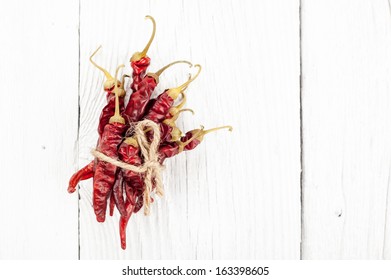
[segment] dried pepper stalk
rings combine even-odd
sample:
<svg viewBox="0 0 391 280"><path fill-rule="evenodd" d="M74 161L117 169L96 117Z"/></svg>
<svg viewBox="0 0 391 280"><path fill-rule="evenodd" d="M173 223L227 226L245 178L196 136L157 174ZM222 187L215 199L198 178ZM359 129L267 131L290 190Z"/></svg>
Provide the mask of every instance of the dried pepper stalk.
<svg viewBox="0 0 391 280"><path fill-rule="evenodd" d="M150 59L147 55L147 53L150 47L155 36L156 30L156 23L153 17L149 16L147 16L144 18L151 20L153 25L153 29L152 34L147 44L141 52L135 52L130 59L131 65L133 71L132 75L133 81L131 85L131 88L133 92L137 91L139 88L139 84L142 80L146 72L146 71L150 64Z"/></svg>
<svg viewBox="0 0 391 280"><path fill-rule="evenodd" d="M107 103L103 109L99 119L98 131L99 135L96 158L73 175L69 181L68 192L74 192L79 182L93 177L93 208L98 222L105 222L108 205L110 216L114 214L115 207L119 210L120 218L119 225L122 250L126 248L126 228L131 215L138 212L143 206L147 211L149 203L154 201L149 193L156 188L159 195L161 184L160 173L151 173L151 169L164 163L166 159L185 151L193 150L202 142L205 135L211 132L222 129L232 130L232 126L223 126L207 130L203 127L189 131L184 136L175 123L182 112L190 111L194 114L192 110L183 108L186 102L185 90L200 74L201 66L197 64L193 66L199 71L178 87L164 90L157 98L151 99L151 95L159 82L160 75L167 69L175 64L184 63L192 67L192 63L185 60L175 61L163 67L155 73L146 73L151 61L147 54L155 36L156 30L155 20L150 16L146 16L153 23L153 31L147 44L141 52L134 53L130 60L133 80L130 86L132 93L127 104L124 104L125 90L125 78L131 76L123 75L121 81L117 80L118 72L124 65L118 66L113 77L93 60L100 47L90 56L90 62L104 73L106 79L103 88L106 93ZM146 121L153 124L153 132L141 126L136 134L131 128L138 123L143 126ZM146 154L145 141L154 142L153 155ZM181 101L175 105L179 95L183 95ZM144 134L142 138L139 133Z"/></svg>
<svg viewBox="0 0 391 280"><path fill-rule="evenodd" d="M190 83L196 79L201 71L201 66L197 64L193 66L199 69L196 75L183 84L175 88L165 90L164 92L159 95L151 108L146 115L145 119L151 120L157 123L159 123L164 120L166 116L181 92L187 88Z"/></svg>

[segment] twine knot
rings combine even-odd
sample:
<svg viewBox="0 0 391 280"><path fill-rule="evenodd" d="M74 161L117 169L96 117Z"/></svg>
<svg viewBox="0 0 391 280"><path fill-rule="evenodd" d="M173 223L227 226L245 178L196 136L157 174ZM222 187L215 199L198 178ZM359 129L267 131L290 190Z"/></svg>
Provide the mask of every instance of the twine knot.
<svg viewBox="0 0 391 280"><path fill-rule="evenodd" d="M144 182L145 188L143 193L144 211L144 215L149 215L150 211L151 194L153 190L154 182L156 187L155 191L160 197L164 195L161 173L163 167L158 160L158 150L160 142L160 127L155 122L148 120L144 120L137 123L135 129L135 133L136 139L139 145L144 162L142 166L134 166L112 158L94 149L91 152L95 157L101 160L112 164L123 169L132 171L138 173L144 173ZM153 131L153 137L151 142L149 142L146 133L147 127Z"/></svg>

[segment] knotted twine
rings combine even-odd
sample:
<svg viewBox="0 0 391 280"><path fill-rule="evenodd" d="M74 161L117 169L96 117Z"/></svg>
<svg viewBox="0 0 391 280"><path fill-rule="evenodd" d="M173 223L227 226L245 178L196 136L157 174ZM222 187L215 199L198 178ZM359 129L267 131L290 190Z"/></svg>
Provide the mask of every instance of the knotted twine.
<svg viewBox="0 0 391 280"><path fill-rule="evenodd" d="M144 120L137 123L135 127L135 135L141 151L144 161L143 165L139 166L132 165L112 158L94 149L90 153L100 160L107 162L123 169L132 171L138 173L144 173L144 182L145 188L143 193L144 211L145 216L150 214L150 208L151 196L153 185L153 181L155 181L156 187L156 194L161 197L164 194L161 173L163 167L158 160L158 149L160 141L160 127L155 122L148 120ZM148 141L146 134L146 129L148 128L152 129L153 133L153 138L151 142Z"/></svg>

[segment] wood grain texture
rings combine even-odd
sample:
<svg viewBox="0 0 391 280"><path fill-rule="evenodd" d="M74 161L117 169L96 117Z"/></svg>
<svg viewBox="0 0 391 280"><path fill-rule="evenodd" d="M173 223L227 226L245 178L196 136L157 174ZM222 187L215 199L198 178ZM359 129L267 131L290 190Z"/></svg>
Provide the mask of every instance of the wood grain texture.
<svg viewBox="0 0 391 280"><path fill-rule="evenodd" d="M303 259L391 259L390 227L391 223L390 209L391 135L390 131L391 123L390 73L391 57L391 15L388 1L313 1L303 0L302 12L303 112L304 171L303 190Z"/></svg>
<svg viewBox="0 0 391 280"><path fill-rule="evenodd" d="M168 161L164 172L165 198L156 200L149 217L139 214L132 217L128 227L128 250L121 251L118 230L119 213L102 224L96 222L92 207L92 180L82 183L80 189L80 257L86 259L298 259L300 252L300 171L299 26L299 1L114 1L81 0L81 92L80 101L79 168L91 160L90 149L95 146L97 139L97 121L106 99L102 90L103 75L88 62L89 55L102 43L102 51L95 57L98 63L113 72L118 64L127 63L126 72L130 69L128 61L132 53L143 48L151 33L151 24L143 19L146 14L153 15L157 22L157 34L149 53L152 58L151 72L176 59L187 59L204 66L201 75L188 89L188 106L196 111L196 116L184 115L178 125L186 131L203 124L208 127L230 124L235 128L233 134L223 131L206 137L203 144L191 152L182 154ZM156 93L179 84L187 78L188 69L178 66L163 75Z"/></svg>
<svg viewBox="0 0 391 280"><path fill-rule="evenodd" d="M0 215L1 226L0 235L0 259L74 259L78 257L78 208L77 197L70 197L66 191L67 181L74 168L75 161L78 118L78 2L38 0L40 1L7 1L0 10L0 35L2 39L0 57L0 74L2 78L0 89L2 95L0 104L1 138L2 155L0 163L1 176Z"/></svg>

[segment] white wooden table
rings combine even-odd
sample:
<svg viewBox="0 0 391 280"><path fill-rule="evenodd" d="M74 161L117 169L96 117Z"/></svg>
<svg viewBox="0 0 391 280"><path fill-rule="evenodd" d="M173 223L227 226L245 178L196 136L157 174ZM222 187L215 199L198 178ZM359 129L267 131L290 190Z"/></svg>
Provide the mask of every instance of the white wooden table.
<svg viewBox="0 0 391 280"><path fill-rule="evenodd" d="M0 55L1 96L0 107L1 132L0 259L331 259L391 259L391 197L390 186L391 158L391 8L387 0L357 0L169 1L165 0L109 1L84 0L76 1L7 1L0 11L1 50ZM202 124L208 127L230 124L235 128L232 134L224 131L206 136L204 142L194 151L182 154L168 161L164 173L165 197L155 202L150 217L138 214L131 218L128 227L128 250L121 251L118 230L119 212L102 224L96 222L92 207L92 180L81 183L79 193L71 195L66 192L69 176L92 159L89 151L96 145L98 116L105 102L102 73L89 63L88 56L100 45L104 45L95 60L111 72L121 63L127 64L125 71L130 72L129 59L134 52L143 48L151 33L151 24L143 18L149 14L157 20L157 34L148 54L152 59L151 70L156 70L173 60L186 59L204 66L201 75L188 89L188 106L196 111L196 116L183 114L178 124L185 132ZM163 75L156 93L179 84L187 77L187 69L177 66Z"/></svg>

